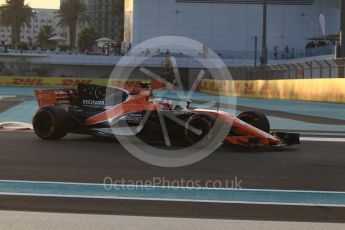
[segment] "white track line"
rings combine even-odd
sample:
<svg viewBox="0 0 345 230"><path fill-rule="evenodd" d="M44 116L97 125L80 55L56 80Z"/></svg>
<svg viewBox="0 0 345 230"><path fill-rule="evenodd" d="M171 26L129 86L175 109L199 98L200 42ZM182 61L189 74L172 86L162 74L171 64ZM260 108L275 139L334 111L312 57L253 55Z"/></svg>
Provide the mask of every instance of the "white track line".
<svg viewBox="0 0 345 230"><path fill-rule="evenodd" d="M0 131L14 131L19 130L17 131L24 130L32 130L33 128L32 124L25 123L19 122L3 122L5 123L0 123Z"/></svg>
<svg viewBox="0 0 345 230"><path fill-rule="evenodd" d="M344 137L345 139L345 129L342 133L340 132L335 132L329 131L331 132L313 131L307 131L289 130L276 130L274 129L270 131L273 132L277 132L294 133L298 133L302 136L307 137Z"/></svg>
<svg viewBox="0 0 345 230"><path fill-rule="evenodd" d="M345 142L345 138L332 138L316 137L301 137L300 139L301 141L312 142L339 142L337 143L341 142Z"/></svg>
<svg viewBox="0 0 345 230"><path fill-rule="evenodd" d="M13 96L1 95L0 97L0 101L1 100L8 98L14 98L17 96Z"/></svg>
<svg viewBox="0 0 345 230"><path fill-rule="evenodd" d="M118 200L141 201L149 201L168 202L172 202L195 203L200 203L223 204L235 204L260 205L283 206L293 206L316 207L330 207L345 208L345 205L341 204L313 203L299 203L277 202L251 201L247 201L233 200L235 201L227 200L208 200L188 199L152 198L133 197L111 196L103 196L81 195L71 195L49 194L44 194L24 193L20 193L0 192L0 196L5 196L28 197L41 197L60 198L64 198L87 199L110 200Z"/></svg>

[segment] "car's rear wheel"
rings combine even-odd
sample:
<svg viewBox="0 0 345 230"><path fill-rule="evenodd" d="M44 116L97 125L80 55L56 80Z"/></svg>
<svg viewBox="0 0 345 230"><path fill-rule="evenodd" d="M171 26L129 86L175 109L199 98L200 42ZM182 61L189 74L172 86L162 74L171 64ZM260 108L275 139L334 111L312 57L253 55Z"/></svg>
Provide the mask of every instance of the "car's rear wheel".
<svg viewBox="0 0 345 230"><path fill-rule="evenodd" d="M212 117L206 115L200 114L195 114L188 119L186 123L185 131L185 135L187 142L191 145L197 145L201 147L205 146L212 141L212 129L215 123L215 119ZM195 132L198 131L198 133Z"/></svg>
<svg viewBox="0 0 345 230"><path fill-rule="evenodd" d="M238 118L239 119L254 127L255 127L267 133L271 132L270 131L270 124L268 119L266 115L262 113L255 111L246 111L248 112L244 112L239 115Z"/></svg>
<svg viewBox="0 0 345 230"><path fill-rule="evenodd" d="M38 137L39 137L46 140L57 140L62 138L67 134L67 130L66 125L68 121L68 117L67 113L64 109L56 107L44 107L39 110L36 114L33 119L33 125L34 131Z"/></svg>

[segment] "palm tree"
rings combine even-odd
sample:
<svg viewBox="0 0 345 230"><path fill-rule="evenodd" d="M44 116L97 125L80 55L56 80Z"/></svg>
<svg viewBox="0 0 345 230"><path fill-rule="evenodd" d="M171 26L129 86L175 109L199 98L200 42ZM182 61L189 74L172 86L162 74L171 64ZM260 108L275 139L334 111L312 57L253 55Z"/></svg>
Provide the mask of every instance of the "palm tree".
<svg viewBox="0 0 345 230"><path fill-rule="evenodd" d="M66 0L61 3L60 8L57 12L57 15L60 19L59 25L66 26L70 27L69 28L70 40L70 44L74 49L76 45L77 28L78 24L79 23L84 22L88 22L90 17L89 16L87 12L87 7L85 3L81 0Z"/></svg>
<svg viewBox="0 0 345 230"><path fill-rule="evenodd" d="M54 46L54 42L50 41L49 42L49 38L53 37L55 35L55 31L52 26L48 25L45 25L40 28L40 29L37 40L37 44L42 48L52 48L50 47Z"/></svg>
<svg viewBox="0 0 345 230"><path fill-rule="evenodd" d="M83 51L86 49L91 48L94 44L95 46L95 41L98 37L98 35L94 28L86 28L82 30L79 36L78 43L79 48Z"/></svg>
<svg viewBox="0 0 345 230"><path fill-rule="evenodd" d="M30 22L31 18L35 16L35 15L31 7L27 4L25 4L24 0L6 0L6 2L4 5L0 6L0 24L4 26L10 26L12 30L11 32L12 34L12 43L17 47L20 42L21 26L25 24L25 25L30 26Z"/></svg>

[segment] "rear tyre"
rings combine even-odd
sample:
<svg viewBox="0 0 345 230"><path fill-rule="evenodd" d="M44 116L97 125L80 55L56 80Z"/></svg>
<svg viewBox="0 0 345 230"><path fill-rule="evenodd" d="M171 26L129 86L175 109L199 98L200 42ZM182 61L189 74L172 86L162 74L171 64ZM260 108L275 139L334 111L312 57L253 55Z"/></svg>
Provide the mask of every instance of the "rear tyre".
<svg viewBox="0 0 345 230"><path fill-rule="evenodd" d="M268 119L266 115L262 113L254 111L246 111L248 112L244 112L239 115L238 118L239 119L254 127L255 127L267 133L271 132L270 131L270 124Z"/></svg>
<svg viewBox="0 0 345 230"><path fill-rule="evenodd" d="M39 110L36 114L33 119L33 126L35 134L42 139L49 140L57 140L62 138L67 135L67 130L66 125L68 121L68 117L67 113L64 109L56 107L44 107Z"/></svg>
<svg viewBox="0 0 345 230"><path fill-rule="evenodd" d="M212 131L211 131L215 123L215 118L206 115L200 114L196 114L192 116L191 116L186 123L185 132L185 136L188 143L188 144L192 145L196 145L200 147L202 147L207 146L207 145L212 139ZM195 130L200 131L200 135L192 131L191 128Z"/></svg>

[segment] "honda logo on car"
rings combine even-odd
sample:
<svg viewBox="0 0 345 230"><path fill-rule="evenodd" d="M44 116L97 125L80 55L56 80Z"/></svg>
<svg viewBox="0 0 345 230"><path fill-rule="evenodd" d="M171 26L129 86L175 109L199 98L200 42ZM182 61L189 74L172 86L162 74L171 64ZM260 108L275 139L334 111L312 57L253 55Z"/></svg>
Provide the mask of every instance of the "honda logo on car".
<svg viewBox="0 0 345 230"><path fill-rule="evenodd" d="M105 102L103 101L87 100L83 100L83 104L86 105L100 105L104 106L105 104Z"/></svg>

